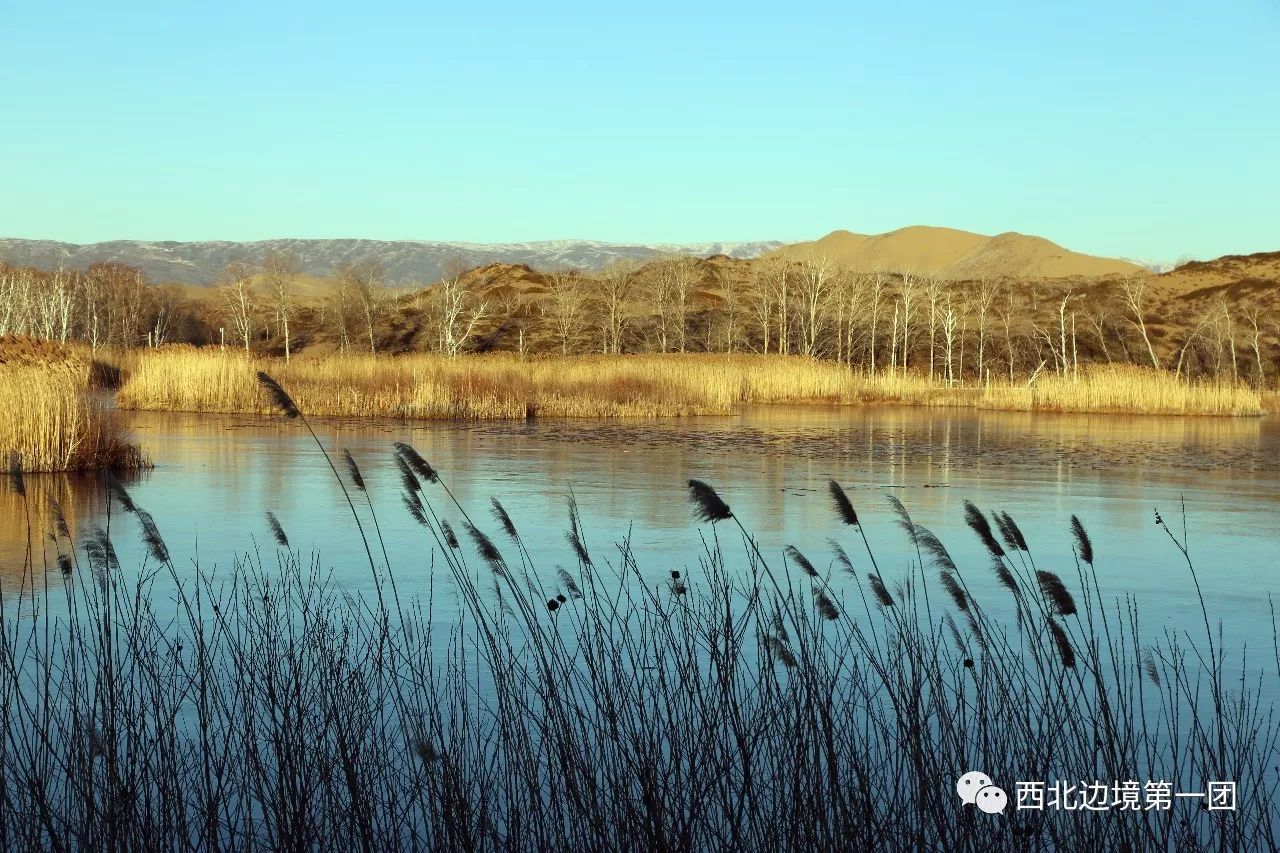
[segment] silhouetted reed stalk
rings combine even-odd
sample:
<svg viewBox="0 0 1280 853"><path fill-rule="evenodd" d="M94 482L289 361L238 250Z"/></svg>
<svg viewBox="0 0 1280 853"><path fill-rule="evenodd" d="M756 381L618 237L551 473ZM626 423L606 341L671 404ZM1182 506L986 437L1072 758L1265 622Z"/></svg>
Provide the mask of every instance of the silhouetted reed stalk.
<svg viewBox="0 0 1280 853"><path fill-rule="evenodd" d="M290 396L271 376L262 371L257 371L256 377L259 384L267 393L275 407L288 418L300 420L322 453L341 489L351 512L366 552L371 571L376 581L378 575L377 568L368 539L345 482L339 473L331 457L306 418Z"/></svg>
<svg viewBox="0 0 1280 853"><path fill-rule="evenodd" d="M989 609L959 560L896 500L890 504L914 555L894 578L876 562L857 513L831 489L840 523L858 527L872 567L864 576L835 542L836 573L791 545L776 576L757 543L710 484L689 483L695 516L713 525L683 566L651 566L624 537L613 552L589 549L589 532L571 496L566 566L550 599L537 579L535 559L501 502L491 503L494 519L522 555L517 566L448 493L447 504L463 515L463 542L448 541L445 515L421 488L441 476L407 444L395 449L405 506L430 537L414 592L393 605L356 600L313 556L305 560L270 514L277 567L245 554L232 572L173 571L173 549L122 484L108 483L113 504L135 516L148 557L136 575L123 569L105 529L82 537L87 567L66 574L67 617L34 619L5 610L0 662L0 849L652 849L656 850L855 849L998 850L1280 849L1275 792L1280 723L1261 699L1262 681L1225 691L1220 651L1204 659L1175 632L1147 647L1134 605L1104 600L1084 524L1072 519L1074 551L1091 572L1074 582L1031 544L1009 516L966 505L966 518L993 561L999 600ZM1169 812L1009 812L997 819L961 807L952 787L959 772L979 767L1011 792L1018 779L1169 778L1178 790L1198 790L1217 773L1241 783L1240 811L1212 814L1179 802ZM732 517L744 539L743 557L730 562L715 530ZM923 587L935 577L942 591L934 620ZM357 489L365 482L352 458L348 470ZM171 575L146 568L158 559Z"/></svg>

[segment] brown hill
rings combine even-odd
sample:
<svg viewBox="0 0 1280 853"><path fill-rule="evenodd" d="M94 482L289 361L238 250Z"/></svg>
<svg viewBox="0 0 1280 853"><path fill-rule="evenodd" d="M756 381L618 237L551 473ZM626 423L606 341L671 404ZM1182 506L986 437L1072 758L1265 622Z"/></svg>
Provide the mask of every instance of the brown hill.
<svg viewBox="0 0 1280 853"><path fill-rule="evenodd" d="M987 276L1008 276L1037 279L1136 274L1144 272L1141 267L1124 261L1094 257L1070 251L1043 238L1010 232L991 237L954 229L925 226L913 226L880 235L860 235L845 231L835 231L818 240L793 244L773 252L774 256L796 259L823 256L859 271L908 271L934 273L950 279L971 279Z"/></svg>
<svg viewBox="0 0 1280 853"><path fill-rule="evenodd" d="M1230 255L1207 261L1196 261L1185 264L1171 271L1153 277L1152 284L1161 292L1186 300L1191 300L1222 294L1231 297L1240 297L1252 292L1264 297L1269 295L1273 301L1280 293L1280 251L1247 255Z"/></svg>

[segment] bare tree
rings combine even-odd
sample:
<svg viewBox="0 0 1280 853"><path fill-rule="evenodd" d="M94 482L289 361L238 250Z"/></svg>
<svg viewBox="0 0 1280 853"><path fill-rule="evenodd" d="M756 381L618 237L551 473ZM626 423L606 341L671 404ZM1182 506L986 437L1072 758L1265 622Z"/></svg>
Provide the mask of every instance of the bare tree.
<svg viewBox="0 0 1280 853"><path fill-rule="evenodd" d="M1000 311L1006 348L1009 382L1013 381L1015 373L1015 354L1012 330L1012 326L1015 315L1015 288L1012 281L1007 280L1002 283L1004 298Z"/></svg>
<svg viewBox="0 0 1280 853"><path fill-rule="evenodd" d="M869 358L870 371L874 374L876 369L877 347L877 331L880 306L891 278L885 271L877 269L873 274L870 280L870 305Z"/></svg>
<svg viewBox="0 0 1280 853"><path fill-rule="evenodd" d="M836 282L836 267L826 256L805 259L799 266L797 293L802 309L801 321L804 353L815 358L819 353L818 346L819 336L823 327L826 311L832 298Z"/></svg>
<svg viewBox="0 0 1280 853"><path fill-rule="evenodd" d="M902 355L901 364L904 374L909 364L910 334L910 323L912 312L912 308L916 301L920 287L920 278L911 271L902 271L901 276L902 332Z"/></svg>
<svg viewBox="0 0 1280 853"><path fill-rule="evenodd" d="M173 319L182 301L182 295L177 286L171 285L164 285L153 289L151 317L151 327L148 335L149 343L154 347L160 347L166 342Z"/></svg>
<svg viewBox="0 0 1280 853"><path fill-rule="evenodd" d="M1127 319L1140 332L1153 366L1159 370L1160 362L1156 355L1147 330L1144 313L1144 301L1146 289L1146 279L1139 276L1131 276L1124 279L1120 284L1125 305L1133 316Z"/></svg>
<svg viewBox="0 0 1280 853"><path fill-rule="evenodd" d="M1262 357L1260 323L1261 308L1257 302L1249 302L1244 305L1241 313L1251 332L1249 339L1255 358L1257 383L1260 388L1265 384L1265 371Z"/></svg>
<svg viewBox="0 0 1280 853"><path fill-rule="evenodd" d="M791 262L782 258L771 258L762 261L759 271L759 282L768 292L767 300L773 309L771 313L777 320L777 329L775 350L780 354L789 354L791 350L790 332L791 326L791 316L790 312L793 293L794 276Z"/></svg>
<svg viewBox="0 0 1280 853"><path fill-rule="evenodd" d="M370 353L376 353L375 327L381 313L383 298L378 286L382 272L381 263L372 257L353 263L344 263L338 267L339 291L344 294L343 301L348 306L353 305L365 327Z"/></svg>
<svg viewBox="0 0 1280 853"><path fill-rule="evenodd" d="M989 317L995 300L1001 289L1001 283L999 279L993 276L985 276L979 279L974 295L974 300L973 304L976 312L978 337L977 354L977 373L980 381L984 375L986 342L989 326Z"/></svg>
<svg viewBox="0 0 1280 853"><path fill-rule="evenodd" d="M571 344L575 343L581 333L588 294L583 277L574 270L558 269L546 274L546 296L541 303L541 309L560 345L562 356L567 356Z"/></svg>
<svg viewBox="0 0 1280 853"><path fill-rule="evenodd" d="M719 270L714 273L721 302L721 307L724 318L726 352L733 354L736 350L737 333L742 306L742 297L740 281L730 272Z"/></svg>
<svg viewBox="0 0 1280 853"><path fill-rule="evenodd" d="M946 283L936 272L930 272L922 277L924 295L928 305L929 339L928 347L929 357L928 376L931 382L935 374L937 332L940 307Z"/></svg>
<svg viewBox="0 0 1280 853"><path fill-rule="evenodd" d="M754 267L748 297L752 318L759 326L761 341L761 351L765 354L769 354L774 312L773 290L771 282L771 272L763 262Z"/></svg>
<svg viewBox="0 0 1280 853"><path fill-rule="evenodd" d="M1239 370L1237 358L1235 330L1229 304L1224 296L1220 295L1218 299L1218 308L1221 313L1223 328L1229 350L1233 381L1239 382Z"/></svg>
<svg viewBox="0 0 1280 853"><path fill-rule="evenodd" d="M1198 319L1194 327L1187 333L1179 350L1175 371L1175 376L1181 376L1186 356L1191 346L1200 335L1213 316L1212 308L1205 310Z"/></svg>
<svg viewBox="0 0 1280 853"><path fill-rule="evenodd" d="M1059 318L1059 346L1062 356L1062 374L1065 375L1068 371L1068 367L1066 333L1066 313L1068 305L1074 294L1069 288L1060 301L1058 310Z"/></svg>
<svg viewBox="0 0 1280 853"><path fill-rule="evenodd" d="M434 287L436 300L439 307L441 350L450 357L456 357L473 334L477 325L488 315L489 303L472 286L465 275L466 269L464 262L455 260L446 264L442 280Z"/></svg>
<svg viewBox="0 0 1280 853"><path fill-rule="evenodd" d="M674 337L680 352L685 352L687 348L686 340L689 308L699 280L697 260L686 255L676 255L654 263L651 291L659 317L659 338L662 351L667 351L670 338Z"/></svg>
<svg viewBox="0 0 1280 853"><path fill-rule="evenodd" d="M1114 303L1112 291L1107 287L1095 287L1088 295L1083 304L1084 315L1093 329L1104 357L1109 364L1113 361L1107 343L1107 324L1116 307Z"/></svg>
<svg viewBox="0 0 1280 853"><path fill-rule="evenodd" d="M955 342L955 335L960 316L954 307L952 293L947 293L943 299L941 307L938 312L944 343L944 361L946 378L949 383L956 381L953 357Z"/></svg>
<svg viewBox="0 0 1280 853"><path fill-rule="evenodd" d="M637 267L634 261L622 258L606 267L593 281L594 294L601 312L602 330L604 334L603 348L609 353L617 354L621 352L626 331L637 277Z"/></svg>
<svg viewBox="0 0 1280 853"><path fill-rule="evenodd" d="M250 354L250 345L255 307L255 298L252 289L253 269L249 264L242 262L233 262L224 269L223 280L220 290L227 317L244 348L246 356Z"/></svg>
<svg viewBox="0 0 1280 853"><path fill-rule="evenodd" d="M863 312L864 306L871 293L872 276L856 273L840 267L836 274L838 284L836 297L839 302L837 314L837 360L852 365L854 360L854 348L856 331L859 327L858 319Z"/></svg>
<svg viewBox="0 0 1280 853"><path fill-rule="evenodd" d="M275 315L278 332L283 338L285 360L289 362L291 355L290 322L294 312L293 289L301 270L300 260L291 252L273 252L267 255L263 265L263 277L269 291Z"/></svg>

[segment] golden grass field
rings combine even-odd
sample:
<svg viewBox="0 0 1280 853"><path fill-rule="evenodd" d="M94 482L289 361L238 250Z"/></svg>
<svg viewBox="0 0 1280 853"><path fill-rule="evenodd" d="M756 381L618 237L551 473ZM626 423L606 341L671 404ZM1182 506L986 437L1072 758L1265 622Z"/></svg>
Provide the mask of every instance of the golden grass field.
<svg viewBox="0 0 1280 853"><path fill-rule="evenodd" d="M90 392L91 362L68 347L23 339L0 339L0 398L8 401L0 418L0 450L7 465L11 453L17 451L22 469L27 472L81 470L106 467L141 468L146 462L130 440L120 418Z"/></svg>
<svg viewBox="0 0 1280 853"><path fill-rule="evenodd" d="M425 354L398 356L351 355L283 360L248 359L237 353L178 346L140 353L117 396L121 408L263 414L272 408L255 379L256 370L267 371L285 387L304 413L320 416L371 416L434 419L521 419L529 417L662 417L728 413L738 404L887 404L970 407L1022 411L1203 415L1258 415L1264 411L1259 393L1245 386L1192 383L1149 369L1126 366L1094 366L1073 377L1041 376L1033 383L948 386L914 374L854 372L834 363L798 357L739 355L642 355L528 359L506 354L449 358Z"/></svg>

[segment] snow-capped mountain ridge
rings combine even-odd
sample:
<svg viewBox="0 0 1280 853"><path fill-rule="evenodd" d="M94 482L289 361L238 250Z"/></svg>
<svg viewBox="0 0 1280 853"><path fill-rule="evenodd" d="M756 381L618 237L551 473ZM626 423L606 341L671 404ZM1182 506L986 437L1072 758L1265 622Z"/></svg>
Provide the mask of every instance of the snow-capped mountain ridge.
<svg viewBox="0 0 1280 853"><path fill-rule="evenodd" d="M237 261L259 263L273 252L291 252L298 256L304 273L327 276L339 265L373 258L381 264L387 284L427 283L438 279L446 266L456 260L470 267L493 262L525 264L540 270L569 267L595 271L619 259L643 260L662 254L685 254L703 257L722 254L737 258L753 258L784 245L778 241L734 241L673 244L623 243L570 239L494 244L442 241L390 241L363 239L278 239L248 242L204 241L193 242L118 240L83 245L56 241L0 238L0 260L12 264L51 268L59 266L83 268L96 261L118 261L142 268L151 281L202 285L214 282L227 264Z"/></svg>

